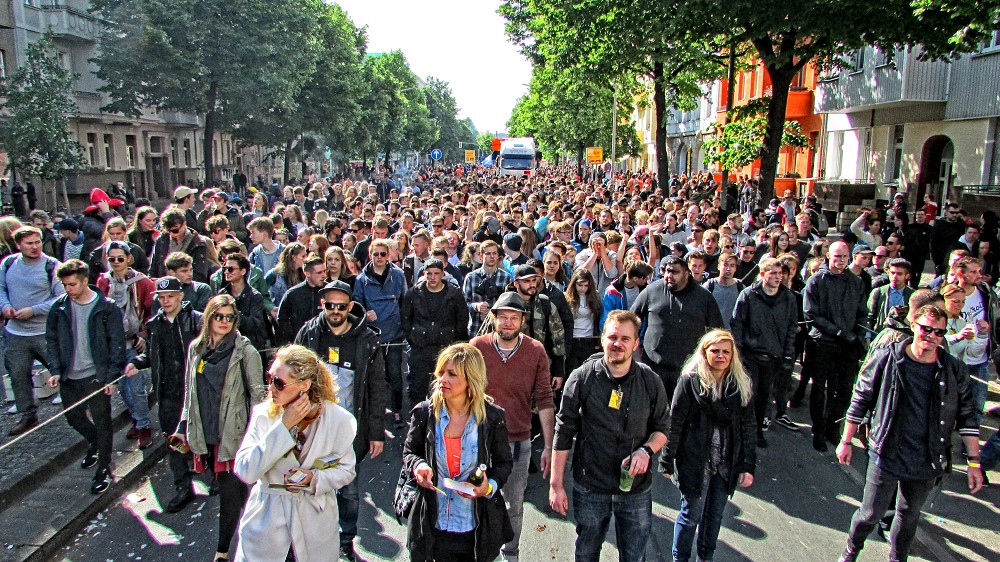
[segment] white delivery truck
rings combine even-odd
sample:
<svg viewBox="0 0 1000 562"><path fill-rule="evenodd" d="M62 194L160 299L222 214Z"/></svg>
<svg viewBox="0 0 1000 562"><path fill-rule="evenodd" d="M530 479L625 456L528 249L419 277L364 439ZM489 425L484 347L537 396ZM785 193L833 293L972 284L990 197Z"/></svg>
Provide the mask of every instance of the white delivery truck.
<svg viewBox="0 0 1000 562"><path fill-rule="evenodd" d="M535 172L536 165L535 154L536 150L534 138L528 137L502 139L499 158L500 176L528 176Z"/></svg>

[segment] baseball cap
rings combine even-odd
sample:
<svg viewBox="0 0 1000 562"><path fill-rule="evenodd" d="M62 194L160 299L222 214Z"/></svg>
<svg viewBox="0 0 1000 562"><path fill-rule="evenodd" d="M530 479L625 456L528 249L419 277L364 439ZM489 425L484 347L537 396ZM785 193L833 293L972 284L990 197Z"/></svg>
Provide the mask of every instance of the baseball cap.
<svg viewBox="0 0 1000 562"><path fill-rule="evenodd" d="M501 294L494 305L490 308L493 313L502 310L511 310L523 313L525 313L525 309L522 298L515 292L511 291Z"/></svg>
<svg viewBox="0 0 1000 562"><path fill-rule="evenodd" d="M66 230L74 232L79 232L79 223L75 219L71 218L65 218L57 223L55 226L56 230Z"/></svg>
<svg viewBox="0 0 1000 562"><path fill-rule="evenodd" d="M222 199L228 202L230 198L228 194L229 193L227 193L223 191L218 191L212 194L212 198Z"/></svg>
<svg viewBox="0 0 1000 562"><path fill-rule="evenodd" d="M173 196L174 199L182 199L187 197L193 194L198 193L198 190L182 185L175 188Z"/></svg>
<svg viewBox="0 0 1000 562"><path fill-rule="evenodd" d="M321 289L320 293L321 297L325 297L326 293L333 291L338 291L346 294L349 298L353 298L353 292L350 286L346 283L340 280L336 280L328 283Z"/></svg>
<svg viewBox="0 0 1000 562"><path fill-rule="evenodd" d="M176 277L170 276L166 276L159 279L156 284L154 293L169 292L183 292L183 287L181 283Z"/></svg>
<svg viewBox="0 0 1000 562"><path fill-rule="evenodd" d="M510 233L505 236L503 240L506 247L513 251L520 251L523 243L523 239L518 234Z"/></svg>
<svg viewBox="0 0 1000 562"><path fill-rule="evenodd" d="M525 264L523 264L516 267L514 271L514 279L519 280L528 278L536 276L540 276L539 275L538 271L532 266Z"/></svg>
<svg viewBox="0 0 1000 562"><path fill-rule="evenodd" d="M866 244L861 243L856 245L852 250L852 257L853 257L859 254L866 253L874 254L874 250Z"/></svg>
<svg viewBox="0 0 1000 562"><path fill-rule="evenodd" d="M111 241L108 245L106 250L106 254L113 250L119 250L123 251L127 255L131 256L131 249L129 245L125 242L117 241Z"/></svg>

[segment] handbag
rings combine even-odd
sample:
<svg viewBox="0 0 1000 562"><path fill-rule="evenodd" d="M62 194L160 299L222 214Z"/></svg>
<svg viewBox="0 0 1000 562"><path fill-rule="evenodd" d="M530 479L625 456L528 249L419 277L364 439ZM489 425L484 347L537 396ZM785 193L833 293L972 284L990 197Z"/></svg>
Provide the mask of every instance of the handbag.
<svg viewBox="0 0 1000 562"><path fill-rule="evenodd" d="M414 477L408 472L405 467L401 468L393 499L393 508L398 523L402 524L404 520L408 519L419 493L420 493Z"/></svg>

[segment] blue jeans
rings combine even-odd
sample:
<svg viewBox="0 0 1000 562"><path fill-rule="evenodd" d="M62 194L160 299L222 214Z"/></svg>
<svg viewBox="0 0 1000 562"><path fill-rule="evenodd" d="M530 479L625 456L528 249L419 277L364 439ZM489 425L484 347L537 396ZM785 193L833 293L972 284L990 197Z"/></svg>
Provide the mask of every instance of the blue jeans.
<svg viewBox="0 0 1000 562"><path fill-rule="evenodd" d="M615 517L616 541L620 562L644 562L646 546L651 532L652 510L651 487L642 492L613 494L594 491L574 482L573 489L573 496L577 538L575 548L575 561L580 562L599 562L602 547L612 515Z"/></svg>
<svg viewBox="0 0 1000 562"><path fill-rule="evenodd" d="M981 467L983 471L994 469L1000 461L1000 431L996 431L990 438L980 449Z"/></svg>
<svg viewBox="0 0 1000 562"><path fill-rule="evenodd" d="M357 526L360 506L360 498L358 483L359 476L356 476L350 483L337 490L337 500L339 515L340 539L341 545L351 545L358 532ZM356 470L360 467L360 463L356 466Z"/></svg>
<svg viewBox="0 0 1000 562"><path fill-rule="evenodd" d="M503 496L506 502L508 513L514 533L514 538L503 546L502 553L507 557L519 557L519 541L522 529L524 496L528 478L529 464L532 452L530 439L510 443L514 463L512 471L503 488Z"/></svg>
<svg viewBox="0 0 1000 562"><path fill-rule="evenodd" d="M31 336L14 335L4 330L6 349L3 358L13 389L17 411L23 419L37 419L37 404L35 400L32 372L33 363L36 359L47 365L46 356L48 352L44 334Z"/></svg>
<svg viewBox="0 0 1000 562"><path fill-rule="evenodd" d="M714 473L707 481L700 497L688 497L681 493L681 508L675 523L672 550L673 560L687 562L690 558L696 530L698 535L698 557L703 560L711 560L714 556L723 516L728 497L726 480Z"/></svg>
<svg viewBox="0 0 1000 562"><path fill-rule="evenodd" d="M132 377L126 377L121 381L119 389L122 399L135 423L137 429L150 428L149 407L146 384L146 371L144 370ZM131 361L137 354L133 348L126 348L126 362Z"/></svg>
<svg viewBox="0 0 1000 562"><path fill-rule="evenodd" d="M978 365L967 365L970 376L977 379L970 379L976 415L977 422L982 425L985 405L988 395L988 386L987 382L990 376L989 367L989 361Z"/></svg>

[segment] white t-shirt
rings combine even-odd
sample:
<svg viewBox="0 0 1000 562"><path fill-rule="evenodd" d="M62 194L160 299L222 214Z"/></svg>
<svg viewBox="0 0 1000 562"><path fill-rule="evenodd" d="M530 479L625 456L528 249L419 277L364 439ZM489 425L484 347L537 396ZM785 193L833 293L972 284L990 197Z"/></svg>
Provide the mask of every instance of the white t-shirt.
<svg viewBox="0 0 1000 562"><path fill-rule="evenodd" d="M967 297L961 314L963 319L970 325L975 327L977 322L981 320L987 320L985 305L981 294L977 288L972 294ZM988 353L985 351L976 357L966 354L965 361L967 365L978 365L986 362L989 358Z"/></svg>

